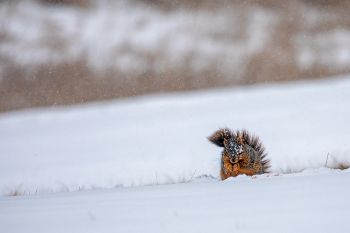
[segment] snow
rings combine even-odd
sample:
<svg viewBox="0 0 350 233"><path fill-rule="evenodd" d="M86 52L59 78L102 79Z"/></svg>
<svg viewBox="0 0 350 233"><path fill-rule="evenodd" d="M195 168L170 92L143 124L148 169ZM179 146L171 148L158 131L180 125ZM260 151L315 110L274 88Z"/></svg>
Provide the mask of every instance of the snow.
<svg viewBox="0 0 350 233"><path fill-rule="evenodd" d="M77 106L34 109L0 114L0 226L1 232L17 233L24 232L99 232L142 232L146 233L213 232L346 232L349 227L350 203L348 199L350 192L350 169L340 170L325 168L340 163L349 164L350 110L350 80L347 76L325 80L231 88L176 94L158 95ZM227 126L233 128L246 128L260 137L267 149L272 163L272 173L252 177L242 176L219 181L220 148L214 146L205 138L219 128Z"/></svg>
<svg viewBox="0 0 350 233"><path fill-rule="evenodd" d="M214 146L206 138L222 126L237 129L245 128L260 137L267 150L274 174L300 171L307 168L331 167L339 163L350 164L350 150L348 145L350 133L350 126L347 121L350 117L350 80L347 76L328 80L254 86L239 88L231 88L179 94L158 95L70 107L63 107L30 110L1 114L0 119L0 178L0 195L8 195L17 191L22 194L34 194L127 186L137 186L186 182L203 175L218 177L219 172L221 148Z"/></svg>
<svg viewBox="0 0 350 233"><path fill-rule="evenodd" d="M346 232L349 226L348 219L350 212L350 203L348 199L350 192L349 182L350 174L349 170L343 171L333 171L329 169L307 170L297 175L266 176L262 175L254 179L246 177L231 178L223 182L219 182L208 178L185 184L166 185L77 192L73 193L51 194L35 196L7 197L0 197L0 225L3 232L100 232L142 232L146 233L213 232L301 232Z"/></svg>

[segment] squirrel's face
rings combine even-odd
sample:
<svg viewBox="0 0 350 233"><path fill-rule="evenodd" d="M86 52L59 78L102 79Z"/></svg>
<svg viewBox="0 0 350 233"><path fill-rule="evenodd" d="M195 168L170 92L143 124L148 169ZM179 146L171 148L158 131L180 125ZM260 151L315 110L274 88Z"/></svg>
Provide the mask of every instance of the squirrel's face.
<svg viewBox="0 0 350 233"><path fill-rule="evenodd" d="M224 147L224 154L228 156L229 156L231 162L234 163L234 162L238 156L239 155L244 152L244 148L243 146L244 142L242 138L238 137L228 129L221 129L213 133L208 139L215 144L220 147Z"/></svg>
<svg viewBox="0 0 350 233"><path fill-rule="evenodd" d="M228 138L225 138L224 141L224 146L225 154L229 156L232 163L236 160L237 156L243 153L243 148L242 144L239 143L232 137Z"/></svg>

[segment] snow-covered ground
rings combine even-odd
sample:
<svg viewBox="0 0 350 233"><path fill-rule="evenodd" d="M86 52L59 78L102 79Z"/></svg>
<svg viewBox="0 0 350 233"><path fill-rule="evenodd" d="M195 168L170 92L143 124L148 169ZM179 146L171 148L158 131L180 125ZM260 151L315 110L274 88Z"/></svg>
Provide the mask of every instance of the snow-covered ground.
<svg viewBox="0 0 350 233"><path fill-rule="evenodd" d="M326 166L333 166L337 163L350 163L350 149L349 145L350 133L350 80L346 77L336 79L313 82L304 82L223 89L182 94L143 97L81 106L31 110L2 114L0 118L0 194L5 195L17 192L24 194L70 191L83 189L110 188L122 186L134 186L185 182L202 175L218 177L221 149L209 143L206 137L222 126L237 129L245 128L261 137L271 160L272 172L282 173Z"/></svg>
<svg viewBox="0 0 350 233"><path fill-rule="evenodd" d="M0 232L145 232L270 232L346 232L349 228L347 221L350 215L350 168L342 171L324 168L325 164L332 167L337 163L350 164L350 109L350 80L347 76L336 79L224 89L178 94L150 96L78 106L29 110L2 114L0 122ZM222 182L218 181L220 154L221 149L209 143L205 138L220 127L245 128L261 137L269 153L273 173L261 175L254 178L242 176ZM304 172L285 174L294 171L300 171L307 168Z"/></svg>
<svg viewBox="0 0 350 233"><path fill-rule="evenodd" d="M82 233L93 232L99 233L110 232L178 233L185 232L211 233L216 232L264 232L268 233L289 232L293 233L314 232L348 232L349 228L350 204L349 200L350 190L349 184L350 174L349 170L343 171L331 171L325 168L314 171L306 171L297 175L287 175L267 177L263 175L255 179L244 177L232 178L223 182L205 179L193 183L116 189L33 196L11 197L0 197L0 226L1 232L13 233L18 232L66 232Z"/></svg>

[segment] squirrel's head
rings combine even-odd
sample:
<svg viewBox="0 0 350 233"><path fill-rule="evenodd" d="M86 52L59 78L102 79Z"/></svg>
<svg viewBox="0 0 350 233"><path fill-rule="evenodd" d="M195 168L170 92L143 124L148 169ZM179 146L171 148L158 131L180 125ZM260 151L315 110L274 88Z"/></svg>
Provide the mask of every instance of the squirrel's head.
<svg viewBox="0 0 350 233"><path fill-rule="evenodd" d="M220 147L224 147L224 150L225 154L229 156L231 161L235 161L236 157L243 152L243 146L239 139L235 136L233 132L232 132L228 129L220 129L212 134L212 135L208 137L208 140Z"/></svg>

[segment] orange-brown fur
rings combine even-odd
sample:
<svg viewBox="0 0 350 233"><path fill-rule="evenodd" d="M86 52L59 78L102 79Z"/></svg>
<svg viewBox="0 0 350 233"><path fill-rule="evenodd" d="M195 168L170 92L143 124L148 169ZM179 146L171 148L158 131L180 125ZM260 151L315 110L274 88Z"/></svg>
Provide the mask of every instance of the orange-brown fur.
<svg viewBox="0 0 350 233"><path fill-rule="evenodd" d="M266 159L266 154L262 145L260 141L257 137L249 135L247 131L237 131L235 132L228 129L222 129L217 131L211 136L208 139L215 144L221 147L225 147L222 153L220 177L223 181L229 177L234 177L243 174L250 176L258 174L267 173L269 166L269 160ZM232 142L234 142L240 149L239 153L235 154L232 153Z"/></svg>

